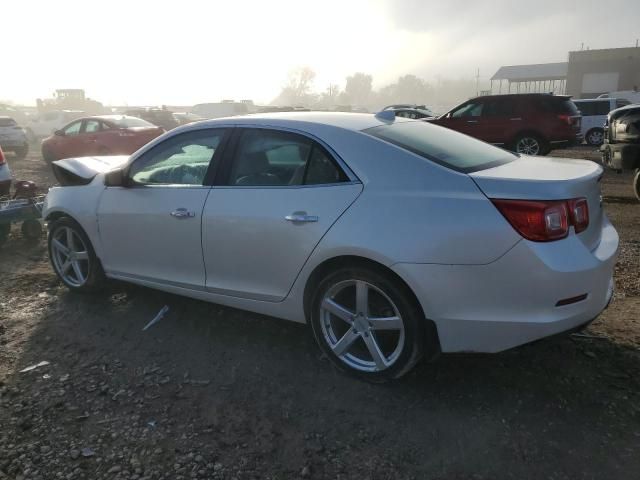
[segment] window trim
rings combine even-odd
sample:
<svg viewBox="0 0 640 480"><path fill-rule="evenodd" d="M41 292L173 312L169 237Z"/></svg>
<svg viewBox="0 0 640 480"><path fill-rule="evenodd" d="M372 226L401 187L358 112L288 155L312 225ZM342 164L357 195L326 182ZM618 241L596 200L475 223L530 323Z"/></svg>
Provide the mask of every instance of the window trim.
<svg viewBox="0 0 640 480"><path fill-rule="evenodd" d="M221 161L215 162L220 157L224 158L224 154L227 149L229 139L232 134L233 127L219 126L221 127L210 127L191 130L180 132L152 146L143 152L129 163L123 171L123 175L127 188L186 188L188 189L201 188L211 189L211 180L220 168ZM219 145L211 158L201 185L187 184L145 184L133 181L130 175L130 171L133 165L162 147L168 142L172 142L181 137L186 135L190 135L213 130L221 130L223 134Z"/></svg>
<svg viewBox="0 0 640 480"><path fill-rule="evenodd" d="M243 124L236 127L229 141L228 147L225 152L219 166L218 172L212 185L218 188L251 189L288 189L311 188L358 184L362 183L352 171L344 162L326 143L309 133L291 128L267 125L247 125ZM288 133L301 136L308 140L310 143L309 157L305 165L305 172L303 178L306 178L307 169L309 164L309 160L314 148L319 147L333 163L335 167L341 170L347 178L347 181L327 184L295 185L258 185L254 186L246 185L230 185L229 182L232 167L236 157L241 136L246 130L265 130L283 133Z"/></svg>

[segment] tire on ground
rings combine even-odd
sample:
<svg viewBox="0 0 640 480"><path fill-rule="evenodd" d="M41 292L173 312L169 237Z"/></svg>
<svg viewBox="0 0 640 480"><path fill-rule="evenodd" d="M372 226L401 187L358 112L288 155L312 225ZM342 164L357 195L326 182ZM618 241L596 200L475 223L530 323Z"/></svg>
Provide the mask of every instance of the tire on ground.
<svg viewBox="0 0 640 480"><path fill-rule="evenodd" d="M314 288L314 292L310 302L309 317L311 328L316 341L320 348L337 368L363 380L379 383L398 378L408 372L425 354L431 359L438 353L431 350L437 350L438 340L427 338L428 335L435 335L432 329L427 328L427 322L421 308L413 295L406 286L392 276L377 269L363 266L340 268L326 275ZM404 329L404 345L392 364L382 370L374 371L362 371L348 364L334 352L328 343L323 328L323 315L321 311L321 305L328 292L339 283L351 281L363 281L377 288L393 302L400 315ZM364 334L360 335L352 344L354 348L365 346ZM350 355L351 350L347 350L342 356ZM332 321L337 322L343 321L335 317ZM353 330L349 325L346 330ZM342 328L349 324L345 323Z"/></svg>
<svg viewBox="0 0 640 480"><path fill-rule="evenodd" d="M92 245L88 237L80 225L75 221L69 217L61 217L49 225L48 244L48 250L49 256L53 269L64 284L72 291L82 293L94 292L99 290L104 284L106 279L100 261L96 255ZM52 243L58 231L64 228L71 228L83 242L88 256L88 264L86 280L82 285L73 285L66 281L59 271L54 260L52 248Z"/></svg>

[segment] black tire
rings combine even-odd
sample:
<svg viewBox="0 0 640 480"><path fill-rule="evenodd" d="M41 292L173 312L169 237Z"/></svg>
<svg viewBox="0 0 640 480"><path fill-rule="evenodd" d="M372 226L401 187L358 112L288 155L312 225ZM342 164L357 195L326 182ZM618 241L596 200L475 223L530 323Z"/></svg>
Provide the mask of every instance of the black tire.
<svg viewBox="0 0 640 480"><path fill-rule="evenodd" d="M586 143L591 146L598 146L602 145L604 138L604 130L601 128L592 128L586 133L585 138Z"/></svg>
<svg viewBox="0 0 640 480"><path fill-rule="evenodd" d="M550 150L548 142L538 135L531 133L525 133L518 135L511 145L511 150L517 153L538 156L543 156L548 154Z"/></svg>
<svg viewBox="0 0 640 480"><path fill-rule="evenodd" d="M438 339L426 339L427 332L426 323L422 310L408 288L390 275L373 268L362 266L341 268L326 275L314 289L314 293L311 299L309 313L311 328L316 341L322 351L338 369L365 381L379 383L399 378L410 370L425 354L431 357L438 353L424 350L436 349ZM383 338L376 332L364 332L356 334L358 338L349 343L350 347L340 356L333 351L327 340L326 326L330 321L342 326L342 328L355 333L355 321L349 326L337 317L329 316L329 321L321 309L321 305L326 295L340 285L348 284L352 281L365 282L381 292L391 300L399 313L404 330L404 342L397 342L397 355L391 365L376 371L364 371L347 363L345 357L351 355L352 349L357 348L366 355L365 336L372 335L378 344L383 345ZM344 336L340 332L335 338ZM371 354L370 363L374 360ZM338 345L334 342L334 348Z"/></svg>
<svg viewBox="0 0 640 480"><path fill-rule="evenodd" d="M640 200L640 169L637 169L634 176L633 183L634 192L637 199Z"/></svg>
<svg viewBox="0 0 640 480"><path fill-rule="evenodd" d="M37 141L37 137L33 131L29 128L28 127L25 131L26 136L29 143L36 143Z"/></svg>
<svg viewBox="0 0 640 480"><path fill-rule="evenodd" d="M21 228L22 235L26 238L32 240L36 240L41 238L43 230L42 225L40 221L35 219L31 219L23 221Z"/></svg>
<svg viewBox="0 0 640 480"><path fill-rule="evenodd" d="M50 150L50 149L44 146L43 146L41 151L44 162L51 163L56 160L55 156L53 154Z"/></svg>
<svg viewBox="0 0 640 480"><path fill-rule="evenodd" d="M97 257L90 241L88 237L80 225L75 221L69 217L63 217L56 220L49 226L48 243L48 251L50 260L54 271L60 280L73 292L86 293L94 292L100 290L103 286L106 279L100 261ZM80 285L75 285L66 280L64 276L59 272L54 259L54 254L52 250L52 244L54 239L61 229L67 229L71 229L83 242L88 255L86 270L86 280Z"/></svg>
<svg viewBox="0 0 640 480"><path fill-rule="evenodd" d="M22 160L23 159L27 156L29 149L29 145L27 144L22 147L17 148L13 151L18 160Z"/></svg>
<svg viewBox="0 0 640 480"><path fill-rule="evenodd" d="M0 247L2 247L7 241L10 233L11 227L9 223L4 223L0 224Z"/></svg>

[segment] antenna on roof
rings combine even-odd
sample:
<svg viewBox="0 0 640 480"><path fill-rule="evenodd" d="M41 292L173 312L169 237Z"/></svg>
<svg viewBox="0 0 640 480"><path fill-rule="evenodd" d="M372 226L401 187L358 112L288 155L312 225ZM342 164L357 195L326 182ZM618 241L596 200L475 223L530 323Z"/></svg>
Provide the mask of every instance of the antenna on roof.
<svg viewBox="0 0 640 480"><path fill-rule="evenodd" d="M393 110L383 110L375 114L375 117L381 120L388 121L394 121L396 116L395 111Z"/></svg>

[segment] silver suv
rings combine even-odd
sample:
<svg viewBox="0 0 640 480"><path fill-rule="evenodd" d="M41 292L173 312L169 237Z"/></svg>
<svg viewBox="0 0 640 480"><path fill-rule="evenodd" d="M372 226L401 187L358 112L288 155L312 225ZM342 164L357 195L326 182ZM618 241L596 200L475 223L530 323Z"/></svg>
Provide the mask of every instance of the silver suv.
<svg viewBox="0 0 640 480"><path fill-rule="evenodd" d="M5 152L11 151L18 159L22 159L27 156L29 145L25 132L16 122L13 118L6 116L0 116L0 147Z"/></svg>

